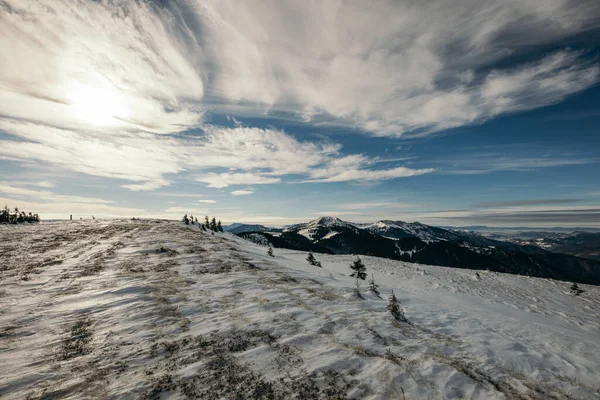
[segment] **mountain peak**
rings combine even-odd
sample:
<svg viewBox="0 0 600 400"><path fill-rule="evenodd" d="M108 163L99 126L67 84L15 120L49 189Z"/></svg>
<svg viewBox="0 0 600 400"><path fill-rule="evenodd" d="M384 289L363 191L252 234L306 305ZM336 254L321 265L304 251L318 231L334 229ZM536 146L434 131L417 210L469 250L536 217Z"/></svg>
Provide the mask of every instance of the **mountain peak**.
<svg viewBox="0 0 600 400"><path fill-rule="evenodd" d="M312 221L316 224L325 226L340 225L345 225L348 224L337 217L333 216L324 216Z"/></svg>

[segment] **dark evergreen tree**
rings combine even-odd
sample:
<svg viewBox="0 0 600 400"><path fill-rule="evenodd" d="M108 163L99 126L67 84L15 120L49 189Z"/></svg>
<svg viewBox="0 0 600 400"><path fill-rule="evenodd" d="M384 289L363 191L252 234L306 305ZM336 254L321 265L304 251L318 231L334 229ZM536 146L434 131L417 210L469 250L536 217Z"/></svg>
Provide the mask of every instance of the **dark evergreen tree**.
<svg viewBox="0 0 600 400"><path fill-rule="evenodd" d="M373 293L378 297L381 298L379 290L379 285L376 284L374 278L373 273L372 276L371 280L369 280L369 288L368 290Z"/></svg>
<svg viewBox="0 0 600 400"><path fill-rule="evenodd" d="M197 225L198 224L198 220L196 216L194 219L194 221Z"/></svg>
<svg viewBox="0 0 600 400"><path fill-rule="evenodd" d="M186 213L182 219L182 223L183 222L187 225L189 225L190 220L189 219L187 215Z"/></svg>
<svg viewBox="0 0 600 400"><path fill-rule="evenodd" d="M403 309L400 308L400 304L392 289L392 291L389 297L389 300L387 308L390 312L394 318L396 320L400 322L408 322L403 310Z"/></svg>
<svg viewBox="0 0 600 400"><path fill-rule="evenodd" d="M316 264L316 260L312 252L313 251L310 251L306 259L310 265L314 265Z"/></svg>
<svg viewBox="0 0 600 400"><path fill-rule="evenodd" d="M10 221L10 211L7 205L6 205L4 209L0 212L0 223L9 223Z"/></svg>
<svg viewBox="0 0 600 400"><path fill-rule="evenodd" d="M217 231L222 232L224 231L220 220L218 220L217 225Z"/></svg>
<svg viewBox="0 0 600 400"><path fill-rule="evenodd" d="M218 231L217 230L217 225L215 217L213 217L210 223L210 229L214 232Z"/></svg>
<svg viewBox="0 0 600 400"><path fill-rule="evenodd" d="M366 268L362 261L358 256L357 258L350 267L353 271L353 273L349 276L353 277L357 277L359 279L365 280L367 275L366 272Z"/></svg>
<svg viewBox="0 0 600 400"><path fill-rule="evenodd" d="M40 220L39 215L36 213L27 212L23 211L19 211L18 207L15 207L14 212L15 213L11 213L10 209L6 205L5 208L0 211L0 223L7 223L14 224L26 222L39 222Z"/></svg>
<svg viewBox="0 0 600 400"><path fill-rule="evenodd" d="M268 246L268 252L267 252L269 256L274 257L273 250L272 246L271 245L270 243Z"/></svg>
<svg viewBox="0 0 600 400"><path fill-rule="evenodd" d="M205 216L205 220L204 224L206 229L209 229L210 225L209 217L207 216Z"/></svg>

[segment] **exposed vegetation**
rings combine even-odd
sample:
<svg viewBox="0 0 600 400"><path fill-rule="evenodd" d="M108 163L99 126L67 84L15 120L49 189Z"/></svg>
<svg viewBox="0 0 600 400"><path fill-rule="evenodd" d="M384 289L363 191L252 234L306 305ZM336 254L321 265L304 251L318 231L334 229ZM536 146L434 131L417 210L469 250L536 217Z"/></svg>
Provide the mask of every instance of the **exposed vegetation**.
<svg viewBox="0 0 600 400"><path fill-rule="evenodd" d="M357 258L350 267L351 268L353 272L350 276L353 277L357 277L357 279L360 279L365 280L367 276L366 272L366 268L360 257L357 257Z"/></svg>
<svg viewBox="0 0 600 400"><path fill-rule="evenodd" d="M192 215L185 214L181 220L187 225L197 225L201 230L205 231L209 230L215 232L224 232L220 219L218 222L214 216L211 221L207 215L203 223L199 223L198 219Z"/></svg>
<svg viewBox="0 0 600 400"><path fill-rule="evenodd" d="M28 222L39 222L41 217L36 213L28 213L21 211L16 207L14 208L14 212L11 213L10 209L6 206L0 213L0 223L7 224L14 224Z"/></svg>
<svg viewBox="0 0 600 400"><path fill-rule="evenodd" d="M315 259L314 255L313 255L312 251L309 251L309 253L307 257L307 261L310 263L308 264L319 267L322 267L321 263Z"/></svg>

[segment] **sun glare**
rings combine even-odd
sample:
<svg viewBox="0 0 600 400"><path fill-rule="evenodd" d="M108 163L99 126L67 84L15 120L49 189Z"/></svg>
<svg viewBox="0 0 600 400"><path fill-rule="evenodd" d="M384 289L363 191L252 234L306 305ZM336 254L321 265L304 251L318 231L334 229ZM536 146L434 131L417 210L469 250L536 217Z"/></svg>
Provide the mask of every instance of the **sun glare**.
<svg viewBox="0 0 600 400"><path fill-rule="evenodd" d="M80 86L72 90L71 95L71 111L75 117L89 124L105 126L118 122L116 115L122 116L124 113L124 105L120 95L117 91L109 87Z"/></svg>

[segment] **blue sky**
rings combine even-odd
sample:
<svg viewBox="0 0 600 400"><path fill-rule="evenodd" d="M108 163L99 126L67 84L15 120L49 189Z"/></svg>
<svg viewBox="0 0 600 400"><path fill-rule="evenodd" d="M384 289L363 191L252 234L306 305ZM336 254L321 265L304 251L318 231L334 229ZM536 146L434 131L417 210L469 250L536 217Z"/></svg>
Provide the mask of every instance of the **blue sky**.
<svg viewBox="0 0 600 400"><path fill-rule="evenodd" d="M247 222L281 225L332 214L354 222L395 219L441 225L544 226L600 226L600 47L600 10L590 1L537 0L506 2L465 0L424 4L398 1L354 2L253 2L215 1L133 2L41 1L24 9L21 2L10 0L0 6L0 51L5 56L0 69L0 202L53 218L76 216L180 218L183 213L217 215L224 223Z"/></svg>

